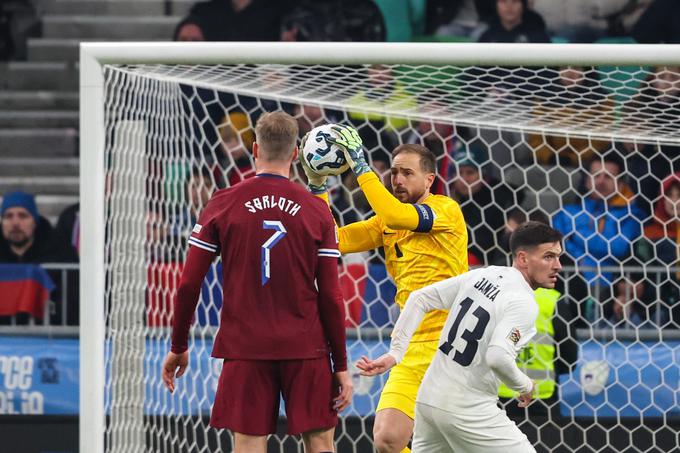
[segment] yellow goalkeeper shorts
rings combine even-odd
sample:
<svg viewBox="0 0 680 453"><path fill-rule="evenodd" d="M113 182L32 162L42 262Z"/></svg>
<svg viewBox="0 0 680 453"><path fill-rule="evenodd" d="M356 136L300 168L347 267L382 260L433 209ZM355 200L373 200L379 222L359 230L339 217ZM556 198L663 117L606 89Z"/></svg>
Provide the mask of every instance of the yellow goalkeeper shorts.
<svg viewBox="0 0 680 453"><path fill-rule="evenodd" d="M389 408L397 409L414 419L415 413L415 404L418 390L427 369L438 347L438 341L432 341L411 343L402 361L390 370L390 375L382 391L376 411Z"/></svg>

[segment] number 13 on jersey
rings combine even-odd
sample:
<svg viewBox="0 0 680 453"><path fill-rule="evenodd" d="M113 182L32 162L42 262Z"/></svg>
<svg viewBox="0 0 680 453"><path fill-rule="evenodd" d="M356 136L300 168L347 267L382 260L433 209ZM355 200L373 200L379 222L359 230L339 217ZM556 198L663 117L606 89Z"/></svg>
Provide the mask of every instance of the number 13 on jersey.
<svg viewBox="0 0 680 453"><path fill-rule="evenodd" d="M262 287L267 283L271 276L270 263L270 252L273 247L286 235L287 231L281 221L269 221L265 220L263 223L263 229L270 229L275 231L270 238L261 245L261 275Z"/></svg>

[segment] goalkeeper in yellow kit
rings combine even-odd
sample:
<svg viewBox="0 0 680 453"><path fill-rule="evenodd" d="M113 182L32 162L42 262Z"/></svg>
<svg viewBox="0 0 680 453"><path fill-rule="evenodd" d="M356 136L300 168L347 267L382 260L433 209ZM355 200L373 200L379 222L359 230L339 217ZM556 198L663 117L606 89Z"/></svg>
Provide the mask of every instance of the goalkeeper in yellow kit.
<svg viewBox="0 0 680 453"><path fill-rule="evenodd" d="M386 266L397 287L395 301L402 310L409 294L413 291L467 271L467 232L461 209L455 201L445 196L431 194L429 190L435 178L435 155L424 146L410 144L400 145L392 151L391 182L393 195L386 189L366 162L361 139L354 128L339 125L336 130L341 138L328 139L342 148L363 192L376 215L368 220L353 223L339 229L339 249L341 253L353 253L384 247ZM427 314L415 334L403 361L392 369L379 401L373 431L374 445L379 453L397 453L408 450L407 446L412 435L416 395L423 377L438 346L438 340L447 316L446 311L437 311ZM300 159L308 179L308 185L312 193L328 201L326 177L317 175Z"/></svg>

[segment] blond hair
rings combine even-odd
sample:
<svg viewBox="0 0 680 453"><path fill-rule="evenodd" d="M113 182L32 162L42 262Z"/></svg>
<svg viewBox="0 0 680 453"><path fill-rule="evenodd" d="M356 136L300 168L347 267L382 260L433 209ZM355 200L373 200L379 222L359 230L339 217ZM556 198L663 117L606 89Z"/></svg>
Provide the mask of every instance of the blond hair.
<svg viewBox="0 0 680 453"><path fill-rule="evenodd" d="M260 158L266 161L285 161L291 158L292 154L297 142L298 132L298 125L295 119L290 115L282 111L268 112L261 115L257 122L255 131L256 137L256 141L260 150Z"/></svg>

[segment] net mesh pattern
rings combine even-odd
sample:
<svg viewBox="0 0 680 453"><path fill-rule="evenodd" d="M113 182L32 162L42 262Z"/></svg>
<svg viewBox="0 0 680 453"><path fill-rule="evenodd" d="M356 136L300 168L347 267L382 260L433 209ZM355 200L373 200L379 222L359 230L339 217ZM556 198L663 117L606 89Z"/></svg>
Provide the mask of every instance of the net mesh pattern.
<svg viewBox="0 0 680 453"><path fill-rule="evenodd" d="M370 165L389 187L390 150L402 143L422 143L438 156L433 192L456 198L462 208L470 236L469 265L509 264L508 234L516 224L527 219L547 220L565 233L564 271L551 335L557 356L548 376L558 375L559 392L534 404L529 413L517 413L514 400L502 402L539 451L660 451L664 445L677 446L679 356L678 217L680 213L680 69L671 67L595 67L533 68L379 65L351 66L294 65L125 65L105 68L106 166L106 257L107 451L200 452L229 451L233 442L228 432L209 429L208 418L222 363L209 357L222 302L220 261L213 264L203 285L190 340L191 364L172 395L165 390L159 373L169 342L172 307L192 226L212 192L252 176L255 167L251 154L255 121L261 112L282 109L296 116L302 134L321 123L354 124L363 138ZM398 310L393 303L396 287L386 271L381 250L343 256L340 262L341 284L347 310L348 352L352 363L364 354L374 357L385 351ZM353 368L356 396L336 429L338 452L372 452L372 421L385 377L365 378ZM332 209L339 226L369 218L373 213L351 172L330 179ZM283 432L268 439L270 451L302 451L301 442ZM304 185L304 173L295 167L292 178ZM519 356L526 361L538 353L529 351Z"/></svg>

